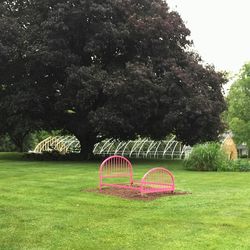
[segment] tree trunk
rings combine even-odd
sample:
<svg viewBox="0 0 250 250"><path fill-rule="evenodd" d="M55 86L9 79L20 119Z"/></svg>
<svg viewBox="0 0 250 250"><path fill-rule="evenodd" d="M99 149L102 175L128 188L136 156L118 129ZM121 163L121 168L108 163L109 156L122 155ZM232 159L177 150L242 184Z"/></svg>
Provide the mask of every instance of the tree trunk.
<svg viewBox="0 0 250 250"><path fill-rule="evenodd" d="M23 134L13 135L9 133L7 134L10 136L11 140L14 144L19 152L24 152L24 144L25 138L27 134Z"/></svg>
<svg viewBox="0 0 250 250"><path fill-rule="evenodd" d="M81 149L80 154L82 159L87 159L85 160L93 159L94 157L93 151L95 143L97 142L96 137L95 135L87 134L86 135L76 136L79 141L80 141Z"/></svg>

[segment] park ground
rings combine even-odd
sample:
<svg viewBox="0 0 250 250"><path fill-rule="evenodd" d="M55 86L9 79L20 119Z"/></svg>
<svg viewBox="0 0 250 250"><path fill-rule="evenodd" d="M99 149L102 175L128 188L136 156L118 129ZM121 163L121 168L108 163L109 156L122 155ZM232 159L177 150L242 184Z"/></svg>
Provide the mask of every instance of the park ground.
<svg viewBox="0 0 250 250"><path fill-rule="evenodd" d="M98 184L98 170L99 162L45 162L25 161L20 154L0 153L0 250L24 249L128 249L250 249L250 173L212 172L197 172L184 170L181 161L133 161L135 178L139 179L149 168L157 166L164 166L171 170L175 176L177 190L192 192L188 195L168 196L149 201L130 200L104 195L97 192L87 192L87 190L97 188Z"/></svg>

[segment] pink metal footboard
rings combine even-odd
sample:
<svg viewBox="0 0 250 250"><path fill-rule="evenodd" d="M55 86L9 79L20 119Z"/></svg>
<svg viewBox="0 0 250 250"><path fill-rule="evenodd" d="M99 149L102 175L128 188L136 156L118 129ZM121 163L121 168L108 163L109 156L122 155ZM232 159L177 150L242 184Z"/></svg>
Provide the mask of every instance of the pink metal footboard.
<svg viewBox="0 0 250 250"><path fill-rule="evenodd" d="M115 156L111 156L104 160L100 166L99 172L100 184L100 189L101 191L103 186L110 186L124 188L131 188L133 183L133 172L132 165L129 160L122 156L114 155ZM105 184L104 179L115 178L121 178L119 177L124 178L124 177L129 179L129 183L127 184L122 184L106 183Z"/></svg>
<svg viewBox="0 0 250 250"><path fill-rule="evenodd" d="M140 189L141 195L149 193L168 192L174 192L175 189L174 178L173 174L168 170L162 167L157 167L159 168L154 168L148 171L143 177L140 183Z"/></svg>

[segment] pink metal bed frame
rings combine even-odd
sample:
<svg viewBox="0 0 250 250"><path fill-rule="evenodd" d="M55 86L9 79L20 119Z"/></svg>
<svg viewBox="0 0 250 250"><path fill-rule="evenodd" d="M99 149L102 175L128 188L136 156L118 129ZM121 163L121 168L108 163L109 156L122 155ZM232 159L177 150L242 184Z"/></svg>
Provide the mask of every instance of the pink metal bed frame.
<svg viewBox="0 0 250 250"><path fill-rule="evenodd" d="M109 157L102 162L100 166L99 172L100 184L100 192L103 186L108 186L127 189L136 190L140 191L141 195L150 193L167 192L174 192L175 189L174 178L173 174L168 170L166 168L160 167L150 169L143 177L140 181L134 181L133 176L133 170L132 165L128 159L122 156L115 155ZM110 183L103 181L106 179L111 179L114 178L126 178L130 180L125 184L119 183Z"/></svg>

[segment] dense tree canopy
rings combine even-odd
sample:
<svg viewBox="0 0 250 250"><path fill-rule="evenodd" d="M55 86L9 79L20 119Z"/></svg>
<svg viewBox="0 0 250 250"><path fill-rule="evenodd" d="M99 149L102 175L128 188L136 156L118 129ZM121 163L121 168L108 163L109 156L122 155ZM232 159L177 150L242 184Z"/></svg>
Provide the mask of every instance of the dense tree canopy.
<svg viewBox="0 0 250 250"><path fill-rule="evenodd" d="M250 148L250 63L244 65L237 79L233 84L230 89L229 94L227 98L228 106L227 117L230 129L233 131L234 137L238 143L247 143L249 150Z"/></svg>
<svg viewBox="0 0 250 250"><path fill-rule="evenodd" d="M220 113L226 108L220 88L225 81L223 74L216 72L213 67L204 65L198 55L191 51L192 43L188 38L190 34L178 13L169 10L168 4L161 0L52 0L8 0L0 4L0 98L0 110L4 110L8 106L5 117L6 122L17 125L30 124L29 129L34 130L40 128L63 129L72 133L80 140L83 152L88 155L96 141L109 137L125 139L143 136L159 139L173 132L179 139L188 144L215 139L221 129ZM2 127L6 128L4 121Z"/></svg>

